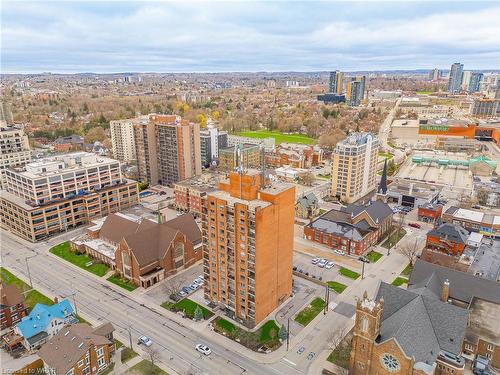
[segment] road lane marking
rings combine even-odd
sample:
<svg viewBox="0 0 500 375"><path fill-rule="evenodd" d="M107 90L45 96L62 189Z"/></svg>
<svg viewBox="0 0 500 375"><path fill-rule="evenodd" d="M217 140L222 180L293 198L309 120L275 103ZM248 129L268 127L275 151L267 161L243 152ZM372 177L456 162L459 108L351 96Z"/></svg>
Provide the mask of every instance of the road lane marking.
<svg viewBox="0 0 500 375"><path fill-rule="evenodd" d="M293 362L291 361L286 358L283 358L283 361L285 361L294 366L298 366Z"/></svg>

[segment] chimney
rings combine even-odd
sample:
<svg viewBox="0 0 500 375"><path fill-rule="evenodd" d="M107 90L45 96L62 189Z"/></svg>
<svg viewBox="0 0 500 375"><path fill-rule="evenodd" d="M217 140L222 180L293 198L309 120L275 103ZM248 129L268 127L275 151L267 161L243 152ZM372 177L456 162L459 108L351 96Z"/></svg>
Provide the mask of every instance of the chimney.
<svg viewBox="0 0 500 375"><path fill-rule="evenodd" d="M450 284L448 279L446 279L443 284L441 296L441 300L446 303L448 302L449 294L449 288Z"/></svg>

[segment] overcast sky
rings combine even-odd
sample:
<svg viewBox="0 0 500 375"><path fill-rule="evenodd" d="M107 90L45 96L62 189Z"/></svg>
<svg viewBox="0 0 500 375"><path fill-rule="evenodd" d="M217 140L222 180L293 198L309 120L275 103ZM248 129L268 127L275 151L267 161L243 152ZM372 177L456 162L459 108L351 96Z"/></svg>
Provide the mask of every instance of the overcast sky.
<svg viewBox="0 0 500 375"><path fill-rule="evenodd" d="M253 2L126 2L122 1L100 2L36 2L2 1L1 18L1 67L3 73L56 72L186 72L263 71L373 70L447 68L455 61L465 63L465 69L500 69L500 2L366 2Z"/></svg>

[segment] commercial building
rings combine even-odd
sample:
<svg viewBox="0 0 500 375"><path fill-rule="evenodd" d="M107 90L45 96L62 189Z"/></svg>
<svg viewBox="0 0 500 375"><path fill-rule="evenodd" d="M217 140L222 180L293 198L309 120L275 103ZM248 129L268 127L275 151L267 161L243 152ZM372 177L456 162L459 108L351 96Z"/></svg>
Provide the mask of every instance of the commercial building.
<svg viewBox="0 0 500 375"><path fill-rule="evenodd" d="M141 116L141 117L130 119L118 120L110 121L110 126L112 146L113 157L118 160L125 162L131 162L136 160L136 149L134 131L134 124L143 121L147 121L148 117L146 116Z"/></svg>
<svg viewBox="0 0 500 375"><path fill-rule="evenodd" d="M346 97L344 94L326 93L324 94L318 95L317 98L318 101L323 101L325 105L326 104L334 104L345 103L346 101Z"/></svg>
<svg viewBox="0 0 500 375"><path fill-rule="evenodd" d="M220 183L218 191L209 193L204 201L202 220L205 284L205 298L212 303L222 306L228 315L250 327L257 325L286 300L292 294L292 268L294 221L295 187L285 183L271 183L263 180L259 171L252 170L244 174L233 172L229 174L229 179Z"/></svg>
<svg viewBox="0 0 500 375"><path fill-rule="evenodd" d="M461 307L455 306L447 301L448 282L436 283L420 284L406 290L384 282L380 282L375 299L369 299L366 292L357 302L349 369L350 375L388 375L396 373L403 375L419 375L464 374L465 360L461 355L468 319L468 311Z"/></svg>
<svg viewBox="0 0 500 375"><path fill-rule="evenodd" d="M423 222L435 224L440 221L442 213L443 206L438 204L430 203L426 203L418 206L418 220Z"/></svg>
<svg viewBox="0 0 500 375"><path fill-rule="evenodd" d="M5 181L4 172L7 168L19 166L31 162L31 153L28 138L23 129L14 125L8 125L2 122L0 124L0 187L2 187Z"/></svg>
<svg viewBox="0 0 500 375"><path fill-rule="evenodd" d="M461 226L469 231L478 232L486 236L500 238L500 216L476 210L467 209L451 206L443 213L442 218L443 222L452 223Z"/></svg>
<svg viewBox="0 0 500 375"><path fill-rule="evenodd" d="M200 217L202 212L202 202L208 193L216 190L221 176L216 174L202 174L201 176L181 181L174 184L174 191L175 205L177 210L185 212L189 212L196 217Z"/></svg>
<svg viewBox="0 0 500 375"><path fill-rule="evenodd" d="M437 68L433 68L429 73L429 79L433 81L439 80L441 76L441 71Z"/></svg>
<svg viewBox="0 0 500 375"><path fill-rule="evenodd" d="M347 203L352 203L363 197L374 190L376 186L376 177L379 147L379 142L377 136L370 133L353 133L345 139L337 144L332 157L332 180L331 195L339 198Z"/></svg>
<svg viewBox="0 0 500 375"><path fill-rule="evenodd" d="M352 106L359 106L361 102L365 97L366 85L366 76L357 76L352 78L348 81L346 89L346 93L345 97L348 104Z"/></svg>
<svg viewBox="0 0 500 375"><path fill-rule="evenodd" d="M139 178L153 185L158 184L166 185L201 174L200 124L182 120L179 116L150 114L146 120L134 124L134 133L136 148L136 153Z"/></svg>
<svg viewBox="0 0 500 375"><path fill-rule="evenodd" d="M110 365L112 355L115 351L115 345L113 339L113 334L114 328L111 323L106 323L95 328L86 323L77 323L79 324L69 325L64 327L46 343L41 347L37 354L43 361L45 373L49 375L67 374L78 375L94 375L102 372Z"/></svg>
<svg viewBox="0 0 500 375"><path fill-rule="evenodd" d="M68 229L88 223L91 218L102 216L125 209L138 202L137 183L133 181L124 179L121 174L120 163L116 160L83 152L50 157L28 164L21 168L7 170L5 189L0 191L0 217L2 226L23 238L34 242Z"/></svg>
<svg viewBox="0 0 500 375"><path fill-rule="evenodd" d="M74 134L73 135L62 137L57 138L51 145L56 153L66 153L72 151L82 151L84 148L84 137Z"/></svg>
<svg viewBox="0 0 500 375"><path fill-rule="evenodd" d="M470 112L473 116L482 117L496 117L499 104L500 101L496 99L480 98L482 99L475 99L471 107L471 112Z"/></svg>
<svg viewBox="0 0 500 375"><path fill-rule="evenodd" d="M338 71L334 71L330 72L329 81L329 93L342 94L343 92L343 80L344 76L343 72L341 72L337 70Z"/></svg>
<svg viewBox="0 0 500 375"><path fill-rule="evenodd" d="M200 141L201 163L204 167L208 167L212 163L218 161L219 155L219 149L223 148L227 148L228 144L228 135L226 131L221 131L211 123L207 123L207 129L205 129L200 131Z"/></svg>
<svg viewBox="0 0 500 375"><path fill-rule="evenodd" d="M461 90L464 91L468 91L472 73L471 71L463 71L462 75L462 79Z"/></svg>
<svg viewBox="0 0 500 375"><path fill-rule="evenodd" d="M228 147L219 149L219 169L223 171L233 171L238 164L239 159L243 168L257 168L261 166L261 157L260 146L251 144L240 144L233 147Z"/></svg>
<svg viewBox="0 0 500 375"><path fill-rule="evenodd" d="M448 92L453 93L451 94L459 93L461 89L462 80L463 72L463 64L459 63L455 63L453 64L452 64L449 76L448 83Z"/></svg>
<svg viewBox="0 0 500 375"><path fill-rule="evenodd" d="M362 255L389 232L392 226L392 219L393 213L390 207L386 203L379 201L375 201L366 206L352 204L342 208L339 210L333 209L324 214L304 227L304 238L324 244L333 249L342 251L349 255Z"/></svg>
<svg viewBox="0 0 500 375"><path fill-rule="evenodd" d="M27 308L25 304L25 300L23 295L15 284L7 285L0 281L0 292L1 296L0 307L0 330L3 330L17 324L23 317L27 315Z"/></svg>
<svg viewBox="0 0 500 375"><path fill-rule="evenodd" d="M481 83L483 79L483 73L473 72L472 71L470 78L468 86L468 92L471 93L479 92L481 87Z"/></svg>

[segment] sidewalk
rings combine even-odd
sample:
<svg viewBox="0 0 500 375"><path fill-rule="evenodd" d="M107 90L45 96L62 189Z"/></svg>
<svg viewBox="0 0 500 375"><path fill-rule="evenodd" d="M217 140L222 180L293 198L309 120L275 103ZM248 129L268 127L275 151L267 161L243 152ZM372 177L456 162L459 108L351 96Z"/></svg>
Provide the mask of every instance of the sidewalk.
<svg viewBox="0 0 500 375"><path fill-rule="evenodd" d="M136 364L142 361L144 359L139 355L137 356L124 363L121 360L121 351L122 351L124 347L123 347L118 350L116 350L115 354L113 356L112 361L114 361L115 365L114 369L110 373L110 375L118 375L123 374Z"/></svg>

